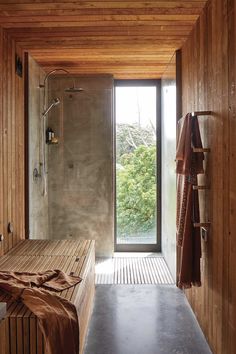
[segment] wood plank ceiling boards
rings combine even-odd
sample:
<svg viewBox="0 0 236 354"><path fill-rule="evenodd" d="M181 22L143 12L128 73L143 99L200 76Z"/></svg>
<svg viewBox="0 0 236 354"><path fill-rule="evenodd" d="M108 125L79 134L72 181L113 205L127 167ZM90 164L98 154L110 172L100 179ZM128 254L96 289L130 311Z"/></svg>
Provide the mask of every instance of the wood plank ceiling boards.
<svg viewBox="0 0 236 354"><path fill-rule="evenodd" d="M16 44L16 48L24 51L28 51L47 72L56 67L62 67L75 74L113 74L116 79L137 79L160 78L176 49L180 48L186 39L203 8L206 1L195 0L169 1L171 0L159 1L154 0L144 1L128 0L124 1L108 0L79 1L71 0L67 1L29 0L0 0L0 22L1 26L7 34Z"/></svg>

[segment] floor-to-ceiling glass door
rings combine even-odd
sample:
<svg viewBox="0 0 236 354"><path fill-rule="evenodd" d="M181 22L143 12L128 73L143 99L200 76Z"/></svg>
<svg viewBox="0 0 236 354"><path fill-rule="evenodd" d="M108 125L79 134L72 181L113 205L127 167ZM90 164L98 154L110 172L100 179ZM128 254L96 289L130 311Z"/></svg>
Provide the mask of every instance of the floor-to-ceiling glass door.
<svg viewBox="0 0 236 354"><path fill-rule="evenodd" d="M160 182L160 146L161 133L160 110L160 82L151 80L139 81L134 80L130 81L123 80L116 82L115 89L115 121L116 163L115 175L116 195L115 211L116 219L116 228L115 247L116 251L160 251L160 239L161 241L160 228L161 212L160 207L161 203Z"/></svg>

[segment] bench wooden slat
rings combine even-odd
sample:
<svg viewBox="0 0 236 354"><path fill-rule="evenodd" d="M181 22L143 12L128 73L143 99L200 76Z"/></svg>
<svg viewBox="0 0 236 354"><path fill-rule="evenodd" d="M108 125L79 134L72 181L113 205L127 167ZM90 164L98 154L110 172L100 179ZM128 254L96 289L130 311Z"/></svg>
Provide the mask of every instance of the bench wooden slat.
<svg viewBox="0 0 236 354"><path fill-rule="evenodd" d="M36 327L37 325L36 329L37 327L37 354L43 354L44 347L43 344L44 340L43 342L43 336L41 331L39 327L38 321L37 319Z"/></svg>
<svg viewBox="0 0 236 354"><path fill-rule="evenodd" d="M6 352L6 329L5 320L0 320L0 354L5 354Z"/></svg>
<svg viewBox="0 0 236 354"><path fill-rule="evenodd" d="M83 279L81 283L60 293L61 296L71 301L76 305L79 316L81 349L79 354L82 354L83 346L93 302L94 292L94 282L95 276L94 272L95 262L95 246L94 241L86 240L81 241L75 240L26 240L21 242L7 254L0 258L0 270L19 271L38 272L53 269L60 269L68 274L72 273L79 276ZM4 354L44 354L44 340L36 316L22 304L14 302L10 297L0 291L0 301L8 302L7 313L7 317L5 321L6 343L6 350Z"/></svg>
<svg viewBox="0 0 236 354"><path fill-rule="evenodd" d="M26 312L27 308L22 304L21 308L17 315L16 332L17 330L17 342L18 354L23 354L23 323L22 319L25 312Z"/></svg>

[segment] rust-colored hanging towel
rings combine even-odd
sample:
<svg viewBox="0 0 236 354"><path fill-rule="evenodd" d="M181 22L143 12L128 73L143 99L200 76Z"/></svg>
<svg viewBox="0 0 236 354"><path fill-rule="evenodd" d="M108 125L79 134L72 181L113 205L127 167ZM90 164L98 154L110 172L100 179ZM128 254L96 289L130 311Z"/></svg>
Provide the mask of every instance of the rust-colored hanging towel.
<svg viewBox="0 0 236 354"><path fill-rule="evenodd" d="M179 261L177 279L179 288L190 288L192 285L197 286L201 285L200 267L201 249L200 229L193 226L194 223L200 222L199 207L198 191L193 189L193 185L197 185L197 175L204 172L203 166L204 154L201 152L194 153L192 148L202 148L202 145L197 117L193 117L189 114L178 122L177 150L176 157L177 165L176 169L177 177L177 242Z"/></svg>
<svg viewBox="0 0 236 354"><path fill-rule="evenodd" d="M23 302L37 317L39 325L45 340L45 350L46 354L79 354L79 327L77 313L75 306L70 302L54 293L50 293L50 291L60 292L73 286L81 282L81 278L77 276L70 276L59 270L51 270L41 273L14 272L4 271L0 271L0 289L10 295L14 300Z"/></svg>

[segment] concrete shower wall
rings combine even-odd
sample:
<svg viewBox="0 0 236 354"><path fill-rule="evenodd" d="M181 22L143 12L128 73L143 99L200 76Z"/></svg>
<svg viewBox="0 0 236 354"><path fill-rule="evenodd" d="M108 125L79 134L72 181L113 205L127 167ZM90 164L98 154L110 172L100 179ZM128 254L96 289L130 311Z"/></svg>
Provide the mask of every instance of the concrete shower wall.
<svg viewBox="0 0 236 354"><path fill-rule="evenodd" d="M33 240L34 238L43 239L48 237L48 196L42 196L43 186L42 177L33 178L33 171L36 167L40 174L41 172L41 168L40 164L42 161L42 126L43 96L43 89L39 89L39 84L42 83L46 74L33 59L29 56L28 62L29 74L29 99L28 104L29 134L28 138L29 144L28 152L29 150L29 218L29 235Z"/></svg>
<svg viewBox="0 0 236 354"><path fill-rule="evenodd" d="M62 102L51 110L47 124L55 131L55 135L59 138L59 144L49 146L48 176L49 189L49 232L50 238L58 239L71 238L96 239L96 253L100 256L111 256L114 248L113 181L113 134L112 113L113 81L112 77L81 77L57 76L49 80L49 100L58 97ZM73 79L76 86L82 87L84 91L77 93L65 93L64 89L73 85Z"/></svg>

